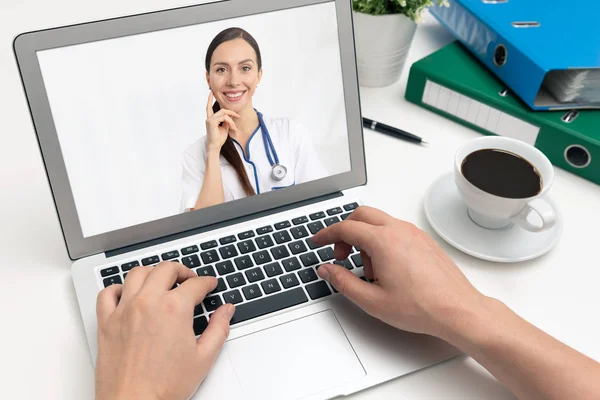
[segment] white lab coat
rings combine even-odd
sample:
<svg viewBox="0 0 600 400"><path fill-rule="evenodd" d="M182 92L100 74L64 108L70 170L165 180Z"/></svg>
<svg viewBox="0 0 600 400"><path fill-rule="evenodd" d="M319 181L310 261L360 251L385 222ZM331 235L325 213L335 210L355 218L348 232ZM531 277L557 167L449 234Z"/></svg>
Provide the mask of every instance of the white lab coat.
<svg viewBox="0 0 600 400"><path fill-rule="evenodd" d="M279 163L287 168L287 174L282 181L278 181L272 178L272 167L268 159L260 127L252 134L247 144L246 158L240 144L234 140L234 144L245 167L249 180L257 194L292 186L329 176L316 153L309 137L300 125L287 118L273 118L263 117L279 159ZM183 154L182 195L180 212L187 211L195 206L203 184L206 167L206 150L207 136L205 135L188 147ZM247 197L233 167L221 155L220 160L225 202Z"/></svg>

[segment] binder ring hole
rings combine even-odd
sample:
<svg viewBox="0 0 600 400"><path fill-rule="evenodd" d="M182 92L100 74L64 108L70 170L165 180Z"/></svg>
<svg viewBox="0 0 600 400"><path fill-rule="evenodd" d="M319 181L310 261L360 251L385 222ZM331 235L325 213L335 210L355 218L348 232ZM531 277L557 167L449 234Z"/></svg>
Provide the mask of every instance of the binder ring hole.
<svg viewBox="0 0 600 400"><path fill-rule="evenodd" d="M572 122L576 119L579 114L580 113L576 110L572 110L568 112L561 118L563 122L567 123L571 123Z"/></svg>
<svg viewBox="0 0 600 400"><path fill-rule="evenodd" d="M568 164L576 168L584 168L588 166L591 162L591 156L589 152L585 147L578 145L570 145L565 151L565 158Z"/></svg>
<svg viewBox="0 0 600 400"><path fill-rule="evenodd" d="M540 26L540 23L536 21L525 21L521 22L512 22L513 27L518 28L536 28Z"/></svg>
<svg viewBox="0 0 600 400"><path fill-rule="evenodd" d="M494 55L493 60L494 64L498 67L501 67L505 65L507 60L507 51L506 47L502 44L498 44L500 45L497 45L494 51Z"/></svg>

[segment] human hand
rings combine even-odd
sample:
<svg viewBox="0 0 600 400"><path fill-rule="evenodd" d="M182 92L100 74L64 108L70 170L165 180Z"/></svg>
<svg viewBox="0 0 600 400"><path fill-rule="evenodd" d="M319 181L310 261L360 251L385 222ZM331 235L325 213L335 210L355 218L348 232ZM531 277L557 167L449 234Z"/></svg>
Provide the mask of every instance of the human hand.
<svg viewBox="0 0 600 400"><path fill-rule="evenodd" d="M98 354L96 366L96 399L189 399L206 376L222 348L229 333L229 322L236 308L230 304L223 305L214 312L204 333L196 340L193 328L194 307L218 285L215 277L199 277L192 271L178 263L164 262L155 267L136 267L129 272L124 285L112 285L100 292L97 301L98 333ZM178 287L171 290L175 282L180 283Z"/></svg>
<svg viewBox="0 0 600 400"><path fill-rule="evenodd" d="M208 138L207 148L219 151L227 139L230 131L237 132L238 130L232 118L232 117L241 118L241 116L233 111L225 109L221 109L215 114L212 108L214 97L212 91L210 91L206 110L207 114L206 125L206 130Z"/></svg>
<svg viewBox="0 0 600 400"><path fill-rule="evenodd" d="M465 307L474 307L484 296L475 289L451 259L430 236L413 225L394 218L377 209L360 206L345 220L322 230L312 237L314 244L323 245L335 243L334 254L337 260L347 259L353 245L359 247L364 266L364 274L367 279L375 279L374 283L364 282L341 265L325 264L318 268L318 275L327 280L339 291L369 314L396 328L413 332L441 336L446 323Z"/></svg>

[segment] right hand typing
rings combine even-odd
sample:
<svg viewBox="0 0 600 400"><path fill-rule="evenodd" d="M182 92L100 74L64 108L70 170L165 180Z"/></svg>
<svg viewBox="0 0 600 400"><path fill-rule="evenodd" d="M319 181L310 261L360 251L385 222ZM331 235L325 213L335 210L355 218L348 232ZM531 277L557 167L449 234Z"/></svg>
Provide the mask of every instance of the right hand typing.
<svg viewBox="0 0 600 400"><path fill-rule="evenodd" d="M344 221L335 224L318 232L312 239L318 245L335 244L335 259L342 260L347 258L353 245L361 249L365 278L376 279L374 283L364 282L341 265L325 264L318 268L318 275L330 282L335 288L369 314L396 328L413 332L441 336L445 322L465 307L475 307L484 297L471 284L452 260L430 236L413 225L396 219L381 211L361 205Z"/></svg>
<svg viewBox="0 0 600 400"><path fill-rule="evenodd" d="M207 147L209 149L213 149L218 152L224 144L228 137L230 132L237 132L237 128L232 118L241 118L241 116L233 111L225 109L221 109L215 114L212 108L214 97L212 91L210 91L206 110L207 114L206 125L206 130L208 138Z"/></svg>

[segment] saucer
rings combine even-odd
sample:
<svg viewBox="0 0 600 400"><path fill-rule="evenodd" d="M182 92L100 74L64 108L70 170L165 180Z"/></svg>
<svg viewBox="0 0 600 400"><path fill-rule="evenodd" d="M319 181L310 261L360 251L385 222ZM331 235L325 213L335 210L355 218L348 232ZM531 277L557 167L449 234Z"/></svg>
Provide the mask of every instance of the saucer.
<svg viewBox="0 0 600 400"><path fill-rule="evenodd" d="M544 197L554 208L557 213L557 220L555 225L548 230L536 233L530 232L516 225L500 230L492 230L483 228L475 224L468 215L466 206L462 200L455 183L453 173L449 173L437 179L429 188L424 198L424 208L427 219L435 232L451 245L468 254L481 259L498 262L516 262L528 260L538 257L548 252L558 243L563 227L563 217L556 205L548 195Z"/></svg>

